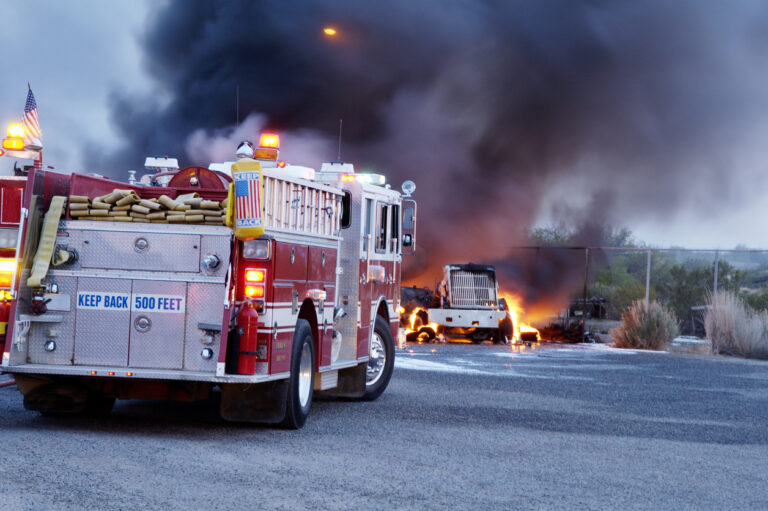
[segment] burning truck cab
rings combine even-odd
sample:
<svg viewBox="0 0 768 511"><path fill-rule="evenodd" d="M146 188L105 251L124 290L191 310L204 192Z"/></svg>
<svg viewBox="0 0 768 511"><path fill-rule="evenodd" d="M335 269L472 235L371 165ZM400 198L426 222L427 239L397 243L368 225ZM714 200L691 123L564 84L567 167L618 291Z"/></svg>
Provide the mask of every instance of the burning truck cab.
<svg viewBox="0 0 768 511"><path fill-rule="evenodd" d="M430 340L439 335L449 339L468 339L475 343L480 343L487 340L497 343L511 342L514 338L515 330L511 314L504 300L499 298L499 291L494 267L470 263L459 265L448 265L444 267L444 277L433 294L421 292L417 289L403 288L403 302L407 305L410 300L410 311L403 309L408 316L405 327L408 331L409 340ZM414 303L421 305L414 308Z"/></svg>
<svg viewBox="0 0 768 511"><path fill-rule="evenodd" d="M296 429L305 424L314 393L364 400L376 399L387 388L393 368L402 255L415 247L415 203L408 198L413 188L405 185L403 194L384 185L382 176L357 174L349 163L324 164L319 172L278 162L279 139L272 134L257 146L242 143L237 152L238 161L179 170L153 160L156 174L122 183L101 177L34 170L30 175L23 202L19 249L16 253L8 336L0 370L14 375L26 408L46 413L109 412L116 399L202 400L220 391L222 418L233 421L275 423Z"/></svg>

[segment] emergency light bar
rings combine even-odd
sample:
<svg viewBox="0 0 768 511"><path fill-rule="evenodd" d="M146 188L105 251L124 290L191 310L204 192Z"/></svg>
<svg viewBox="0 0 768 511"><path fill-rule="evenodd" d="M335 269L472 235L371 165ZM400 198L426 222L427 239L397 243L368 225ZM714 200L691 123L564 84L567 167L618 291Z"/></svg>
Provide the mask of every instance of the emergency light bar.
<svg viewBox="0 0 768 511"><path fill-rule="evenodd" d="M379 174L371 173L364 174L343 174L341 177L341 181L346 182L352 182L356 181L362 183L380 185L384 185L386 181L385 176Z"/></svg>
<svg viewBox="0 0 768 511"><path fill-rule="evenodd" d="M385 185L386 179L384 175L373 173L366 173L364 174L356 174L357 181L363 183L367 183L381 185Z"/></svg>

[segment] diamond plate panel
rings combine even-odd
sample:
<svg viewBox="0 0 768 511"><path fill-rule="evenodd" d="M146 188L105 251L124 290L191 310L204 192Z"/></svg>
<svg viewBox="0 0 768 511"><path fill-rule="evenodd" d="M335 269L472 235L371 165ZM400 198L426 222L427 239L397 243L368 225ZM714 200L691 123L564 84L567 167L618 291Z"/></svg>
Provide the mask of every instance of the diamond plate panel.
<svg viewBox="0 0 768 511"><path fill-rule="evenodd" d="M358 316L357 312L359 299L360 251L362 227L361 216L361 186L349 183L348 189L351 193L351 224L349 228L341 230L341 239L339 255L340 265L344 271L339 277L339 288L337 292L338 299L337 303L347 311L346 317L340 319L334 327L342 334L342 344L337 361L352 360L357 360L357 341L358 331L357 326Z"/></svg>
<svg viewBox="0 0 768 511"><path fill-rule="evenodd" d="M201 323L220 325L222 321L223 309L222 305L225 294L225 284L212 284L190 283L188 287L187 302L186 335L184 346L184 370L215 372L220 349L221 333L207 332L213 335L213 343L209 345L200 341L206 333L197 327ZM201 355L202 350L206 347L212 349L214 353L213 357L208 360L203 359Z"/></svg>
<svg viewBox="0 0 768 511"><path fill-rule="evenodd" d="M69 237L68 246L75 249L79 256L78 266L84 269L147 270L186 272L199 272L200 258L200 236L196 234L176 234L159 232L79 230L68 224Z"/></svg>
<svg viewBox="0 0 768 511"><path fill-rule="evenodd" d="M165 312L133 311L130 318L130 342L129 365L136 368L153 368L182 369L183 343L185 332L185 313ZM133 295L140 294L179 296L186 296L187 282L179 282L134 280L132 289ZM141 316L150 320L150 326L146 331L142 331L135 321Z"/></svg>
<svg viewBox="0 0 768 511"><path fill-rule="evenodd" d="M77 279L73 278L48 279L59 286L59 295L70 295L71 312L56 311L49 314L63 317L63 321L59 323L31 323L28 339L28 362L35 364L44 364L67 365L72 364L74 352L74 336L76 317L75 309L77 292ZM50 338L56 342L56 349L52 352L45 351L44 345Z"/></svg>
<svg viewBox="0 0 768 511"><path fill-rule="evenodd" d="M216 255L221 261L218 267L211 271L205 272L201 267L200 271L205 275L213 277L219 277L223 283L226 278L227 270L230 262L232 241L230 236L207 236L203 235L201 239L201 244L200 257L201 259L210 254Z"/></svg>
<svg viewBox="0 0 768 511"><path fill-rule="evenodd" d="M79 365L127 366L128 361L129 323L129 311L77 309L76 314L74 364ZM92 278L79 278L77 288L78 292L86 292L90 291L120 293L131 293L131 284L130 280ZM76 308L77 303L76 296L73 302Z"/></svg>

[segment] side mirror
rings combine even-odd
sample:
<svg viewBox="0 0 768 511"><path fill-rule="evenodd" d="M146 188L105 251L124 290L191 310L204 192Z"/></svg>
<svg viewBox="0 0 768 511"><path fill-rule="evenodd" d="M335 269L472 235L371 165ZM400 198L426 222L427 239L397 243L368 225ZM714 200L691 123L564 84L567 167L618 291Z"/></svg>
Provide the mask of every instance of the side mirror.
<svg viewBox="0 0 768 511"><path fill-rule="evenodd" d="M406 255L415 253L416 235L416 215L417 211L416 202L411 199L402 200L402 253Z"/></svg>

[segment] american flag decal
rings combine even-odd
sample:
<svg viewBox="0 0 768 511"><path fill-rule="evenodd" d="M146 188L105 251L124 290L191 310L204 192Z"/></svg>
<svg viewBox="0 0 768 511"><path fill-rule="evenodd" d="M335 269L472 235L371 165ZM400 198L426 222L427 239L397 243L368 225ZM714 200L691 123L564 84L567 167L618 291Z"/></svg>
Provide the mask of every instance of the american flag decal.
<svg viewBox="0 0 768 511"><path fill-rule="evenodd" d="M259 172L238 172L233 175L234 182L236 217L236 227L259 227L262 225L260 196L260 185Z"/></svg>

